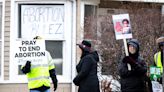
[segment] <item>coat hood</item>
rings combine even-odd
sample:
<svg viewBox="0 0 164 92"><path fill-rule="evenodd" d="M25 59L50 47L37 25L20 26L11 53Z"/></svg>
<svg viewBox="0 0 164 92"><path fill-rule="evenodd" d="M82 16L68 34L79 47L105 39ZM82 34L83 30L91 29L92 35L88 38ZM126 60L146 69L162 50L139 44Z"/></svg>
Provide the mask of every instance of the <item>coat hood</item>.
<svg viewBox="0 0 164 92"><path fill-rule="evenodd" d="M99 56L97 51L94 51L90 53L92 54L94 59L98 62L99 62Z"/></svg>
<svg viewBox="0 0 164 92"><path fill-rule="evenodd" d="M130 54L128 55L135 59L138 58L139 54L139 50L140 48L139 43L137 39L132 39L128 41L128 48L129 46L129 45L133 45L136 49L137 50L135 54L128 53ZM128 51L129 53L129 48Z"/></svg>

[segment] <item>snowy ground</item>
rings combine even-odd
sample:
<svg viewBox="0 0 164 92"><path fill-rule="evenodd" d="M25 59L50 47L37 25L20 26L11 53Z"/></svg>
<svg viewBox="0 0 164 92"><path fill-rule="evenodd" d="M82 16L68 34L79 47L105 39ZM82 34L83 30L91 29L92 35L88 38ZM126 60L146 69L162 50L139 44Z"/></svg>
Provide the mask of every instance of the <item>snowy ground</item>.
<svg viewBox="0 0 164 92"><path fill-rule="evenodd" d="M102 84L103 86L102 81L106 80L108 83L112 83L110 84L110 88L107 89L110 89L111 87L111 91L114 92L120 92L120 88L121 86L119 82L117 80L113 79L114 78L110 75L99 75L99 79L101 88L101 92L102 92Z"/></svg>

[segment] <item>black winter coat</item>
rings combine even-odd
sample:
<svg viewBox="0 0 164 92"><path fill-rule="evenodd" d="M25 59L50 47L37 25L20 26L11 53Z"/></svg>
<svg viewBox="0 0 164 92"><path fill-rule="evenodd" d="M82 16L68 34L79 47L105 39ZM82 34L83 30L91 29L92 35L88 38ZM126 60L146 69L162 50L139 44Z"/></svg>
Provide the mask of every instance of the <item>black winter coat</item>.
<svg viewBox="0 0 164 92"><path fill-rule="evenodd" d="M78 92L100 92L99 86L99 82L97 74L97 63L99 59L97 53L95 52L93 53L89 53L82 57L80 61L76 67L76 69L78 73L76 77L75 77L73 81L75 85L79 86Z"/></svg>
<svg viewBox="0 0 164 92"><path fill-rule="evenodd" d="M133 65L131 65L131 69L133 70L129 71L128 69L126 61L122 61L119 66L119 72L121 79L121 88L122 92L145 92L145 81L147 69L146 63L140 58L138 58L133 61L137 62Z"/></svg>

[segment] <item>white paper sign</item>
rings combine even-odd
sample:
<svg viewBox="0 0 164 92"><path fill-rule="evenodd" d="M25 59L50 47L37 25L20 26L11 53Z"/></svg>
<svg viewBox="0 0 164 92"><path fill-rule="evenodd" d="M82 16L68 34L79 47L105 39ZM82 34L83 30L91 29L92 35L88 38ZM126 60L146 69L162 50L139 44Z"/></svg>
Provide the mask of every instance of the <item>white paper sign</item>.
<svg viewBox="0 0 164 92"><path fill-rule="evenodd" d="M160 75L160 68L156 67L150 67L150 74L153 74Z"/></svg>
<svg viewBox="0 0 164 92"><path fill-rule="evenodd" d="M62 39L64 36L64 5L21 5L21 25L21 37L26 39L28 38L32 38L36 36L44 36L46 38L51 38Z"/></svg>
<svg viewBox="0 0 164 92"><path fill-rule="evenodd" d="M162 84L158 83L160 82L152 81L152 86L153 92L163 92L163 89Z"/></svg>
<svg viewBox="0 0 164 92"><path fill-rule="evenodd" d="M14 55L14 62L15 60L18 64L19 65L23 65L27 62L25 61L31 61L31 62L33 65L38 64L42 64L46 61L46 57L45 44L45 40L16 40L14 47L14 52L15 50Z"/></svg>
<svg viewBox="0 0 164 92"><path fill-rule="evenodd" d="M130 21L129 16L129 14L121 14L117 15L114 15L112 16L113 20L115 35L117 40L120 39L132 38L132 33Z"/></svg>

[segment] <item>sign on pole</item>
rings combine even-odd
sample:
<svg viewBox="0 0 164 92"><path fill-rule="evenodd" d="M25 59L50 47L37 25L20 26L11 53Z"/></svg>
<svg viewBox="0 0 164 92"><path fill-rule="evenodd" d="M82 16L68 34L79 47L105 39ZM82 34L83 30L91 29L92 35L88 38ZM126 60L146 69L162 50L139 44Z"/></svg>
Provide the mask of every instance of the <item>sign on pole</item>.
<svg viewBox="0 0 164 92"><path fill-rule="evenodd" d="M31 61L32 64L43 64L46 59L46 55L45 44L45 40L16 40L14 51L15 51L14 54L14 60L15 58L14 62L15 60L18 64L19 65L23 65L27 62L25 61Z"/></svg>
<svg viewBox="0 0 164 92"><path fill-rule="evenodd" d="M121 14L117 15L114 15L112 16L113 20L115 34L116 40L123 39L125 50L126 56L129 56L127 45L126 39L128 38L132 38L132 33L130 21L129 16L129 14ZM126 65L128 66L128 70L131 70L131 68L130 64Z"/></svg>

